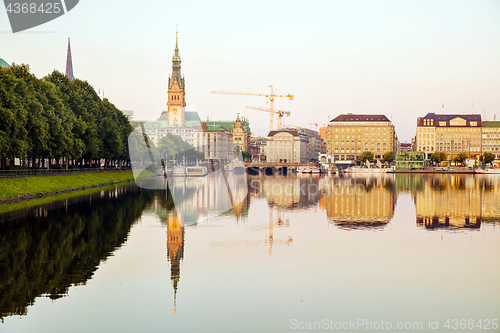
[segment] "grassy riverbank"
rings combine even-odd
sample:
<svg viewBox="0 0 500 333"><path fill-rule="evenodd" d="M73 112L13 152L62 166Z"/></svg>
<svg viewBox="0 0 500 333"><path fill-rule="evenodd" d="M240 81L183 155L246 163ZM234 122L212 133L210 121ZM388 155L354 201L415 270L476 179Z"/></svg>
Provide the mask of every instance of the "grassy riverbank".
<svg viewBox="0 0 500 333"><path fill-rule="evenodd" d="M21 178L0 178L0 201L7 199L28 196L32 196L51 193L55 193L66 190L106 184L112 184L134 179L133 174L130 170L129 172L109 172L87 173L67 175L49 176L19 177Z"/></svg>

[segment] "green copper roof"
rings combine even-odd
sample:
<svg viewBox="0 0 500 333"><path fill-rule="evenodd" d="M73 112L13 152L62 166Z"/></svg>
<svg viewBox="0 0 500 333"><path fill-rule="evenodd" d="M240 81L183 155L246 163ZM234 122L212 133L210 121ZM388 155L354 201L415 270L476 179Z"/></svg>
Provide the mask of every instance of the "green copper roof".
<svg viewBox="0 0 500 333"><path fill-rule="evenodd" d="M500 121L482 121L482 127L500 127Z"/></svg>
<svg viewBox="0 0 500 333"><path fill-rule="evenodd" d="M161 121L168 121L168 113L167 111L163 111L158 120Z"/></svg>
<svg viewBox="0 0 500 333"><path fill-rule="evenodd" d="M225 129L219 126L215 125L207 125L206 130L209 131L225 131Z"/></svg>
<svg viewBox="0 0 500 333"><path fill-rule="evenodd" d="M185 114L185 127L193 127L196 125L201 125L201 121L199 116L197 112L195 111L186 111ZM168 119L168 111L163 111L158 120L161 121L167 121Z"/></svg>
<svg viewBox="0 0 500 333"><path fill-rule="evenodd" d="M235 122L236 121L208 121L207 124L220 126L221 127L225 130L231 132L231 134L234 128ZM250 129L248 121L246 119L242 118L241 120L241 124L243 128L249 131L250 131Z"/></svg>
<svg viewBox="0 0 500 333"><path fill-rule="evenodd" d="M189 111L185 112L185 121L196 121L201 122L200 118L197 112L195 111Z"/></svg>
<svg viewBox="0 0 500 333"><path fill-rule="evenodd" d="M9 68L10 68L10 65L5 61L1 58L0 59L0 67Z"/></svg>
<svg viewBox="0 0 500 333"><path fill-rule="evenodd" d="M201 120L197 112L195 111L187 111L189 112L185 112L185 120L184 125L187 127L193 127L197 125L201 125Z"/></svg>

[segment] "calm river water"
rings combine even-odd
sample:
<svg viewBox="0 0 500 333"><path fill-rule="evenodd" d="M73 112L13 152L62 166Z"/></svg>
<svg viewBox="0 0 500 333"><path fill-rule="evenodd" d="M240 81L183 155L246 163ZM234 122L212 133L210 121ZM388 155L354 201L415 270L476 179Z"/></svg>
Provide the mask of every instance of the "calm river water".
<svg viewBox="0 0 500 333"><path fill-rule="evenodd" d="M290 175L285 177L250 176L246 187L232 187L230 211L212 210L220 198L210 192L178 179L171 193L183 192L178 201L164 190L146 190L135 185L119 186L91 192L0 216L0 332L278 332L301 331L386 331L391 330L484 332L497 330L500 317L500 176L478 175L396 175L327 177Z"/></svg>

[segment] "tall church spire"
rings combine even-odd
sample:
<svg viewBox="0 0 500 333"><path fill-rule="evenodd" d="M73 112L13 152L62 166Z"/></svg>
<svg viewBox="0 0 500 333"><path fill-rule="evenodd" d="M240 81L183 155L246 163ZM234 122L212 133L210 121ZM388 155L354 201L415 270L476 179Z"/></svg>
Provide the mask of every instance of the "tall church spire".
<svg viewBox="0 0 500 333"><path fill-rule="evenodd" d="M67 52L66 71L66 77L71 81L73 81L75 79L73 74L73 70L71 52L70 42L70 38L68 35L68 47Z"/></svg>

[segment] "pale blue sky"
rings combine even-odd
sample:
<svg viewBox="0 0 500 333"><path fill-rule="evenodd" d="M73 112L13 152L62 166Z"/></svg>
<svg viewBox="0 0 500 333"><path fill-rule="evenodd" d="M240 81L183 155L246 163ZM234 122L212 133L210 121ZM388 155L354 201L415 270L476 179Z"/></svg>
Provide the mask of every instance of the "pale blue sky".
<svg viewBox="0 0 500 333"><path fill-rule="evenodd" d="M392 118L401 141L409 141L415 132L416 118L430 112L460 113L465 112L486 113L486 119L500 118L500 1L256 1L248 2L226 1L111 1L81 0L74 9L58 19L22 33L12 34L5 10L0 10L0 57L8 62L28 63L39 78L55 69L65 72L67 35L71 33L74 73L76 77L87 80L96 88L104 89L106 95L118 108L134 110L136 119L153 119L166 107L167 82L175 40L175 25L179 24L179 45L186 82L187 105L195 105L202 119L234 119L237 112L244 112L245 105L266 106L264 97L213 95L209 91L252 88L272 84L284 92L295 94L295 101L277 100L276 107L293 112L286 120L287 124L307 126L311 123L323 123L341 113L382 113ZM264 112L247 110L252 129L260 135L267 134L269 116Z"/></svg>

